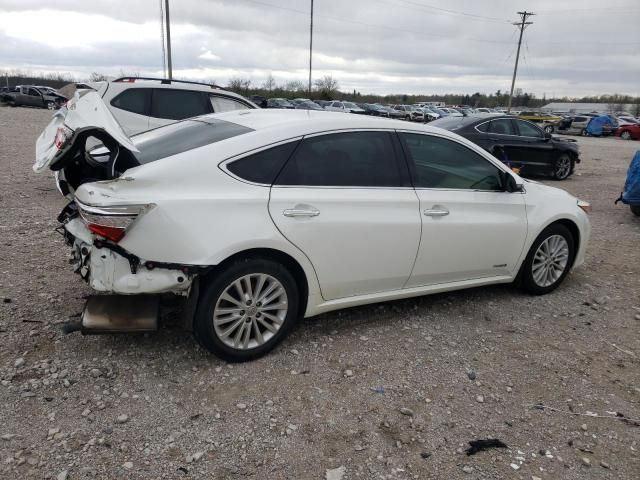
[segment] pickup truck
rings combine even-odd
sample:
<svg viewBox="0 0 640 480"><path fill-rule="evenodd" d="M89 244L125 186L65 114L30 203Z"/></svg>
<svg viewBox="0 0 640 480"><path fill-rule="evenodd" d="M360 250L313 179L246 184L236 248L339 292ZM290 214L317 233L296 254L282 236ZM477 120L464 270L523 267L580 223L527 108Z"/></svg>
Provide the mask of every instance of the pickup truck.
<svg viewBox="0 0 640 480"><path fill-rule="evenodd" d="M0 94L0 101L8 104L11 106L28 106L46 108L53 110L58 108L66 102L67 98L60 94L49 91L42 90L34 86L19 86L12 88L3 88Z"/></svg>

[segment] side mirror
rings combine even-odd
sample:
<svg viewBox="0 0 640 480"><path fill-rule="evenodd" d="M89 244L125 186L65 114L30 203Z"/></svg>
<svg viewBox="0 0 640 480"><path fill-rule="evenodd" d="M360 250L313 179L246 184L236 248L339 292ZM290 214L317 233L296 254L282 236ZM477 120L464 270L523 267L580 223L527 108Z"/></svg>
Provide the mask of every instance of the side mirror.
<svg viewBox="0 0 640 480"><path fill-rule="evenodd" d="M511 193L516 192L521 192L523 188L523 185L517 181L515 177L507 172L500 170L500 178L502 186L504 191Z"/></svg>

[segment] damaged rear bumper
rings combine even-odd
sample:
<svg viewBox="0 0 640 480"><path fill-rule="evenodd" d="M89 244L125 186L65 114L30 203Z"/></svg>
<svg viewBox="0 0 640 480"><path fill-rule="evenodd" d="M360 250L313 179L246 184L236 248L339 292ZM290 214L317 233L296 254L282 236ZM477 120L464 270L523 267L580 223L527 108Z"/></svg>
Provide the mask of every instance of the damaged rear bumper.
<svg viewBox="0 0 640 480"><path fill-rule="evenodd" d="M151 261L137 257L117 245L95 237L86 227L80 217L76 216L65 221L63 233L68 245L72 248L70 263L74 265L74 270L97 292L129 295L142 294L172 293L180 295L188 295L193 280L202 267L173 264Z"/></svg>

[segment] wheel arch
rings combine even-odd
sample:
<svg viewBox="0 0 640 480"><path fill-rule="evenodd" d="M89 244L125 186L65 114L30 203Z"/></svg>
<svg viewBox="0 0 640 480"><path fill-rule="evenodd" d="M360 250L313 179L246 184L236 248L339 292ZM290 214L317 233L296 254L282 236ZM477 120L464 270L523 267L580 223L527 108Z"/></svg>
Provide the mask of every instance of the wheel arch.
<svg viewBox="0 0 640 480"><path fill-rule="evenodd" d="M304 269L300 263L289 254L277 249L269 248L250 248L235 253L226 258L210 269L204 276L204 280L212 277L229 265L240 260L255 258L267 259L276 261L284 266L293 276L300 290L299 309L298 316L303 317L306 311L309 298L309 282Z"/></svg>

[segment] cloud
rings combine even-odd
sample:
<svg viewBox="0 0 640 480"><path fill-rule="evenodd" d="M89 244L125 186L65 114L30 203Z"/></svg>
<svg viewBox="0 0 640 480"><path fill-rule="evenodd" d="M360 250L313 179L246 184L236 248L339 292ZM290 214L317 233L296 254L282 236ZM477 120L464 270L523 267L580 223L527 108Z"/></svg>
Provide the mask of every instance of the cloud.
<svg viewBox="0 0 640 480"><path fill-rule="evenodd" d="M517 38L512 22L517 19L516 10L535 8L534 24L525 31L516 86L541 96L613 93L640 94L640 62L636 61L640 38L636 24L640 8L637 0L610 0L605 7L601 0L538 0L533 7L526 0L459 0L454 3L443 0L429 0L428 5L420 0L324 0L315 4L314 35L314 78L331 73L345 90L378 93L434 93L509 90ZM50 0L0 0L0 66L36 71L67 71L83 77L94 71L117 75L121 70L152 75L162 74L160 15L157 1L135 2L120 0L56 0L54 8ZM195 79L216 80L220 85L237 76L249 78L256 86L272 73L278 82L308 78L309 2L298 0L185 0L171 2L173 74Z"/></svg>
<svg viewBox="0 0 640 480"><path fill-rule="evenodd" d="M212 61L218 61L222 58L212 53L211 50L204 49L203 53L202 53L197 57L200 59Z"/></svg>

